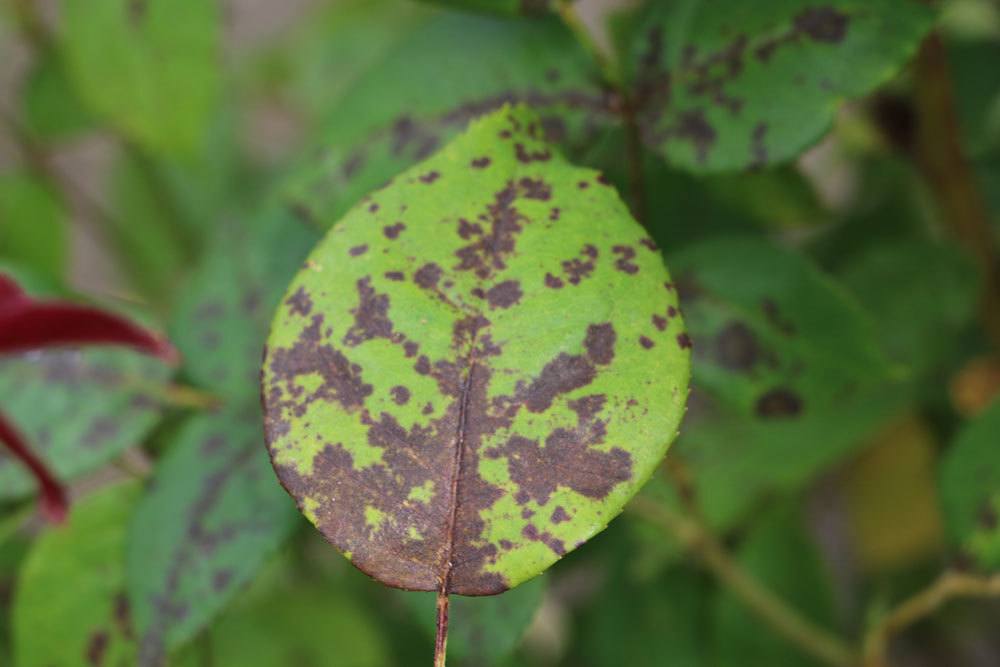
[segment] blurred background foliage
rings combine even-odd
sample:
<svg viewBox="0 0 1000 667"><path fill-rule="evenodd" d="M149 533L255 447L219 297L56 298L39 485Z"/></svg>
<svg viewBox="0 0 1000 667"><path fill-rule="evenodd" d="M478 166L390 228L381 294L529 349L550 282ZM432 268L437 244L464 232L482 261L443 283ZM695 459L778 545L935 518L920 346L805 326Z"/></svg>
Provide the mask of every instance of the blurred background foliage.
<svg viewBox="0 0 1000 667"><path fill-rule="evenodd" d="M694 347L694 391L668 467L641 494L642 508L694 512L737 566L834 636L855 637L946 568L983 575L1000 570L1000 263L1000 5L990 0L947 0L936 7L936 27L907 66L874 70L828 67L838 90L798 102L774 83L771 103L783 144L765 167L735 169L738 127L707 163L690 147L634 146L598 66L555 17L498 17L461 8L511 10L542 3L449 1L444 8L402 0L63 0L3 0L0 7L0 266L34 295L88 299L169 333L185 359L179 371L121 349L45 352L0 360L0 405L71 489L74 509L65 526L44 526L33 512L31 478L0 450L0 665L346 666L372 667L429 663L433 601L374 585L321 542L276 483L261 442L257 381L260 349L273 307L309 248L348 207L515 91L556 120L547 130L575 160L604 169L658 242L677 281ZM543 577L497 598L456 600L449 657L455 665L603 665L750 666L823 664L779 633L699 565L698 550L640 511L626 515ZM1000 665L1000 601L962 600L892 637L889 656L898 667ZM609 57L604 66L628 79L647 14L681 12L693 4L580 0L577 10ZM890 32L917 18L889 18Z"/></svg>

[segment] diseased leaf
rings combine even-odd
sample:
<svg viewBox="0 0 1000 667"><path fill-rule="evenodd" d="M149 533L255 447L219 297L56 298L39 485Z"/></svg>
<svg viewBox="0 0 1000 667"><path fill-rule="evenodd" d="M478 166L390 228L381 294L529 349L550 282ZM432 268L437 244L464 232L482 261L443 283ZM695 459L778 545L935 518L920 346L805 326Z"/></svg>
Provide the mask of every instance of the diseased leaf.
<svg viewBox="0 0 1000 667"><path fill-rule="evenodd" d="M457 598L450 603L449 620L448 660L457 666L486 667L497 665L514 650L539 610L546 587L545 577L538 577L501 596L471 598L463 597ZM412 593L406 592L399 595L413 611L415 620L423 627L430 638L434 638L436 629L435 620L436 595L430 592Z"/></svg>
<svg viewBox="0 0 1000 667"><path fill-rule="evenodd" d="M940 471L940 494L949 538L964 556L980 568L990 571L1000 570L1000 456L997 439L1000 432L1000 401L995 400L993 405L962 430L954 443L946 453Z"/></svg>
<svg viewBox="0 0 1000 667"><path fill-rule="evenodd" d="M188 153L199 143L218 95L218 7L215 3L198 0L68 0L62 4L60 43L70 75L82 98L96 111L109 119L131 138L155 152L166 153Z"/></svg>
<svg viewBox="0 0 1000 667"><path fill-rule="evenodd" d="M255 398L258 394L260 363L269 318L282 293L283 288L317 238L317 234L283 209L269 207L262 213L245 220L220 222L217 236L210 245L205 259L191 277L182 295L171 324L172 337L185 358L185 372L197 381L230 397Z"/></svg>
<svg viewBox="0 0 1000 667"><path fill-rule="evenodd" d="M701 172L757 167L791 159L821 137L831 123L840 100L863 95L887 79L906 62L933 21L933 11L922 3L904 0L784 0L767 2L681 0L649 2L636 21L625 46L630 56L639 109L638 118L644 142L678 167Z"/></svg>
<svg viewBox="0 0 1000 667"><path fill-rule="evenodd" d="M384 619L373 618L363 604L338 581L328 579L308 570L304 572L300 558L282 557L276 559L259 573L251 585L206 631L205 642L211 646L212 665L216 667L389 667L392 663L388 655L389 640L384 629ZM199 642L191 645L170 662L171 667L203 667L204 648Z"/></svg>
<svg viewBox="0 0 1000 667"><path fill-rule="evenodd" d="M693 388L680 449L691 465L698 488L707 490L703 497L706 512L715 524L729 524L764 491L793 490L855 447L901 401L901 394L885 390L889 367L879 351L869 322L848 296L801 257L758 240L736 237L707 241L670 255L694 349Z"/></svg>
<svg viewBox="0 0 1000 667"><path fill-rule="evenodd" d="M555 20L521 21L458 13L437 13L416 24L358 83L347 90L326 123L321 152L288 183L287 195L301 215L327 229L362 197L419 160L425 159L465 127L470 120L509 103L525 102L541 114L546 136L573 154L590 146L607 128L618 124L611 98L594 82L588 58L565 27Z"/></svg>
<svg viewBox="0 0 1000 667"><path fill-rule="evenodd" d="M170 369L163 363L127 350L93 349L89 350L53 350L0 359L0 407L38 455L61 480L67 480L95 469L132 446L139 444L162 415L161 387L169 377ZM0 449L0 499L22 497L33 493L36 484L19 463Z"/></svg>
<svg viewBox="0 0 1000 667"><path fill-rule="evenodd" d="M258 408L253 404L235 405L219 413L195 416L182 428L167 455L158 464L152 486L137 507L130 527L127 557L128 594L133 606L140 647L138 664L143 667L158 665L166 651L180 646L204 626L256 572L266 556L276 549L298 522L294 509L274 481L261 440Z"/></svg>
<svg viewBox="0 0 1000 667"><path fill-rule="evenodd" d="M827 572L816 547L805 533L799 513L790 508L779 508L763 517L740 549L738 555L740 565L765 586L812 622L830 628L834 622L832 589ZM772 631L770 627L763 623L734 596L723 589L714 605L714 634L717 650L715 664L751 667L819 667L822 663L803 654L800 649Z"/></svg>
<svg viewBox="0 0 1000 667"><path fill-rule="evenodd" d="M123 483L100 491L74 505L68 524L48 531L37 540L20 572L13 609L13 642L16 664L20 667L85 667L134 664L136 649L127 599L125 595L124 553L127 523L140 489L136 483Z"/></svg>
<svg viewBox="0 0 1000 667"><path fill-rule="evenodd" d="M321 242L291 285L274 321L262 372L266 435L277 474L309 519L358 567L387 584L414 590L438 590L469 595L497 594L534 576L604 527L651 474L675 434L685 403L689 366L688 340L676 310L676 294L659 254L615 193L595 171L571 167L541 140L539 117L522 108L504 110L474 123L465 135L357 206Z"/></svg>

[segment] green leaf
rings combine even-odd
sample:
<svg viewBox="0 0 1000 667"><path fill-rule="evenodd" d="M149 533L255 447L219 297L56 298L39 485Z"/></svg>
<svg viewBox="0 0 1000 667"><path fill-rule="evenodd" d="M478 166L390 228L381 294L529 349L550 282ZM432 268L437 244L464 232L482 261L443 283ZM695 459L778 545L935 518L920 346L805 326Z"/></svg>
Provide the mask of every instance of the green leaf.
<svg viewBox="0 0 1000 667"><path fill-rule="evenodd" d="M159 361L125 349L91 349L87 350L52 350L0 359L0 405L32 447L60 479L67 480L97 468L132 446L139 444L160 418L162 387L171 374L169 368ZM0 451L0 498L19 498L35 492L35 482L18 461L11 459L5 451Z"/></svg>
<svg viewBox="0 0 1000 667"><path fill-rule="evenodd" d="M575 625L572 661L567 663L584 667L658 667L662 665L673 667L704 667L706 661L710 639L708 615L710 592L694 570L678 567L649 580L642 581L630 576L631 560L637 555L627 540L621 540L617 550L623 553L614 562L604 565L602 572L605 582L589 605L582 606L582 616Z"/></svg>
<svg viewBox="0 0 1000 667"><path fill-rule="evenodd" d="M766 491L794 491L815 474L852 450L893 408L898 396L885 390L888 367L877 346L872 327L854 301L802 257L750 238L730 237L704 242L670 255L694 347L693 388L680 449L693 468L697 486L705 490L704 509L714 523L727 525Z"/></svg>
<svg viewBox="0 0 1000 667"><path fill-rule="evenodd" d="M184 425L165 458L158 463L153 484L139 503L131 523L127 556L127 581L140 643L139 666L158 665L166 651L179 647L207 624L257 571L267 555L276 550L298 522L294 509L276 483L261 442L258 408L253 403L233 406L219 413L196 416Z"/></svg>
<svg viewBox="0 0 1000 667"><path fill-rule="evenodd" d="M949 537L965 556L985 570L1000 570L1000 450L997 446L997 435L1000 431L1000 401L995 400L993 405L962 430L943 460L940 473L940 494Z"/></svg>
<svg viewBox="0 0 1000 667"><path fill-rule="evenodd" d="M701 172L757 167L791 159L817 141L830 126L841 100L865 94L892 76L908 59L932 23L933 10L912 0L781 0L770 2L680 0L650 3L636 20L627 42L639 104L638 119L645 143L678 167Z"/></svg>
<svg viewBox="0 0 1000 667"><path fill-rule="evenodd" d="M1000 59L1000 44L995 40L977 41L955 41L948 44L948 60L952 74L956 107L962 132L961 137L966 154L975 158L1000 151L1000 72L991 65Z"/></svg>
<svg viewBox="0 0 1000 667"><path fill-rule="evenodd" d="M37 540L21 570L13 610L13 641L18 667L91 667L95 665L135 664L135 645L127 599L124 594L124 554L127 523L140 489L136 483L125 483L104 489L74 505L67 524L47 531Z"/></svg>
<svg viewBox="0 0 1000 667"><path fill-rule="evenodd" d="M66 0L62 5L60 44L71 77L85 102L112 122L131 139L158 153L186 153L192 151L201 139L219 92L218 8L216 3L199 0Z"/></svg>
<svg viewBox="0 0 1000 667"><path fill-rule="evenodd" d="M556 4L561 0L425 0L433 3L458 9L465 9L474 11L487 12L508 15L540 15L556 11Z"/></svg>
<svg viewBox="0 0 1000 667"><path fill-rule="evenodd" d="M67 78L65 67L58 53L53 50L45 50L34 64L25 82L21 97L24 113L24 122L28 130L44 140L59 140L68 139L95 126L93 114L88 110Z"/></svg>
<svg viewBox="0 0 1000 667"><path fill-rule="evenodd" d="M301 214L323 228L331 226L359 199L400 172L427 157L466 126L471 119L512 102L527 102L540 113L547 136L572 152L579 152L591 145L609 127L618 123L608 98L591 73L589 59L566 28L555 20L521 21L458 13L438 13L419 23L386 54L379 63L345 93L327 122L320 155L304 166L287 185L287 195Z"/></svg>
<svg viewBox="0 0 1000 667"><path fill-rule="evenodd" d="M251 63L247 84L261 88L271 98L277 97L307 118L307 126L314 127L320 120L329 118L344 101L344 94L364 78L369 70L378 68L391 49L432 15L432 10L418 3L395 0L341 0L317 9L280 40Z"/></svg>
<svg viewBox="0 0 1000 667"><path fill-rule="evenodd" d="M224 220L219 223L216 236L209 245L204 260L191 277L182 293L170 327L171 338L183 355L185 372L198 382L229 397L254 398L258 395L260 361L269 319L287 283L318 236L283 208L267 207L263 212L243 220Z"/></svg>
<svg viewBox="0 0 1000 667"><path fill-rule="evenodd" d="M739 564L762 584L814 623L828 627L833 625L833 595L828 573L816 547L805 533L802 520L797 511L779 507L762 518L738 553ZM801 650L776 634L730 593L723 589L714 604L714 634L717 644L716 664L746 667L818 667L823 664L802 654Z"/></svg>
<svg viewBox="0 0 1000 667"><path fill-rule="evenodd" d="M438 155L404 174L352 210L315 249L276 313L263 370L266 433L275 469L308 518L361 569L387 584L414 590L436 590L443 576L451 593L496 594L533 577L604 527L651 474L676 432L685 401L689 369L688 342L676 310L676 295L658 252L615 193L595 171L571 167L541 140L538 117L523 108L502 110L479 121Z"/></svg>
<svg viewBox="0 0 1000 667"><path fill-rule="evenodd" d="M842 272L844 284L851 289L861 303L874 318L882 345L892 360L904 364L915 374L933 370L956 355L955 341L975 317L979 277L974 263L956 247L915 239L875 244L850 259Z"/></svg>
<svg viewBox="0 0 1000 667"><path fill-rule="evenodd" d="M537 577L505 595L486 597L458 597L450 603L449 617L448 660L456 665L487 667L498 664L514 650L540 608L546 587L545 577ZM436 594L429 592L414 593L399 593L404 602L412 609L415 619L425 631L428 637L434 638L436 630Z"/></svg>
<svg viewBox="0 0 1000 667"><path fill-rule="evenodd" d="M60 282L64 276L69 252L68 235L62 203L50 190L37 180L26 174L16 173L6 173L0 176L0 257L27 264L35 272Z"/></svg>
<svg viewBox="0 0 1000 667"><path fill-rule="evenodd" d="M252 584L206 631L206 642L210 647L212 665L216 667L287 667L292 666L387 667L391 664L387 649L390 644L383 627L341 583L303 571L301 559L286 556L276 559L255 578ZM200 642L192 645L169 663L174 667L202 667L204 647Z"/></svg>

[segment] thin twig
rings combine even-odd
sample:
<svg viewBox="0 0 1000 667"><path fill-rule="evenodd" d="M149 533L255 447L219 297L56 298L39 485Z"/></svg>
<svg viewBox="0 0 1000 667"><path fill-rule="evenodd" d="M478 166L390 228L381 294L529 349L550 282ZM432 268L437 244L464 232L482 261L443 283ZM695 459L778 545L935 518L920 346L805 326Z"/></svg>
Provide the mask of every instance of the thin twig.
<svg viewBox="0 0 1000 667"><path fill-rule="evenodd" d="M447 642L449 622L449 595L443 585L437 594L437 616L434 661L434 667L446 667Z"/></svg>
<svg viewBox="0 0 1000 667"><path fill-rule="evenodd" d="M637 496L628 507L628 511L661 527L685 547L699 556L703 564L737 597L755 614L782 636L819 661L834 667L848 667L857 663L855 652L843 641L807 619L746 572L725 550L711 532L698 521L679 514L645 497Z"/></svg>
<svg viewBox="0 0 1000 667"><path fill-rule="evenodd" d="M960 598L1000 598L1000 574L984 576L949 571L944 573L928 587L904 601L887 614L869 630L864 641L864 667L883 667L887 665L886 653L889 642L893 636L932 614L949 601Z"/></svg>
<svg viewBox="0 0 1000 667"><path fill-rule="evenodd" d="M558 0L556 7L562 21L573 34L584 50L588 52L601 74L604 84L613 90L616 96L613 107L620 116L624 126L625 140L625 153L633 215L643 226L647 225L645 190L645 178L643 166L641 133L637 121L635 100L629 89L619 68L598 44L590 30L577 13L573 0Z"/></svg>
<svg viewBox="0 0 1000 667"><path fill-rule="evenodd" d="M576 10L573 0L557 0L556 8L563 22L594 61L605 81L616 89L621 88L622 83L620 73L606 53L598 44L593 35Z"/></svg>
<svg viewBox="0 0 1000 667"><path fill-rule="evenodd" d="M954 93L946 50L939 35L933 33L922 45L916 61L916 86L915 97L917 121L915 160L937 200L943 220L957 239L978 262L983 278L981 311L984 326L996 346L1000 348L1000 258L992 228L989 208L972 166L964 153L961 143L961 130L955 104Z"/></svg>

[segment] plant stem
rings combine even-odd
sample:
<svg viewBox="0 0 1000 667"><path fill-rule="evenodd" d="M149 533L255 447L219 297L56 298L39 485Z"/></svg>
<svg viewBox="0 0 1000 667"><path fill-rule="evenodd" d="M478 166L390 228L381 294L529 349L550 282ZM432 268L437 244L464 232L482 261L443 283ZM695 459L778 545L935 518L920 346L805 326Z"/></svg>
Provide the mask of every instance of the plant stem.
<svg viewBox="0 0 1000 667"><path fill-rule="evenodd" d="M834 667L847 667L857 663L854 651L844 642L807 619L746 572L725 550L707 527L698 521L678 514L645 497L637 496L628 507L629 511L661 527L685 547L699 556L706 567L754 613L782 636L819 661Z"/></svg>
<svg viewBox="0 0 1000 667"><path fill-rule="evenodd" d="M618 98L611 108L619 114L624 125L626 158L632 211L637 220L645 226L647 222L645 195L645 177L643 172L641 135L636 118L635 101L624 81L620 70L597 43L592 34L577 12L573 0L559 0L556 6L561 19L584 49L588 52L598 68L606 85L613 89Z"/></svg>
<svg viewBox="0 0 1000 667"><path fill-rule="evenodd" d="M563 22L581 45L591 56L606 82L617 89L621 88L621 76L606 52L597 43L590 30L578 14L573 0L557 0L556 8Z"/></svg>
<svg viewBox="0 0 1000 667"><path fill-rule="evenodd" d="M434 662L434 667L445 667L446 663L447 642L449 619L449 596L443 584L438 592L437 599L437 617Z"/></svg>
<svg viewBox="0 0 1000 667"><path fill-rule="evenodd" d="M869 630L864 641L864 667L883 667L887 665L886 654L889 641L893 635L929 616L950 600L958 598L1000 598L1000 573L989 576L981 576L949 571L944 573L929 586L898 605Z"/></svg>
<svg viewBox="0 0 1000 667"><path fill-rule="evenodd" d="M915 161L937 200L943 221L949 227L956 238L978 262L983 278L981 312L985 331L1000 348L1000 257L990 221L990 212L973 168L964 153L946 50L939 35L933 34L924 41L916 60L916 83L915 98L917 121Z"/></svg>

